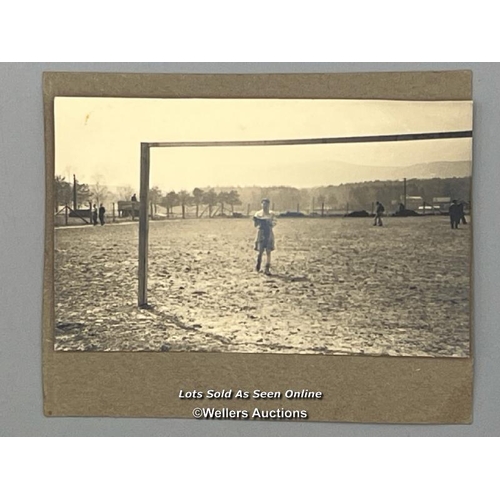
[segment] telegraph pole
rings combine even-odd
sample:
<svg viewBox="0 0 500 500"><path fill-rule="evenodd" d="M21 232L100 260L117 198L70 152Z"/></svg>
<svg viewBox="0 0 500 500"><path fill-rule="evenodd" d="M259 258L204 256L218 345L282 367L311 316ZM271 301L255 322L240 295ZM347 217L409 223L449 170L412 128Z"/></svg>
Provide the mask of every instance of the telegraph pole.
<svg viewBox="0 0 500 500"><path fill-rule="evenodd" d="M73 175L74 182L73 185L73 210L76 211L77 209L77 184L76 175Z"/></svg>

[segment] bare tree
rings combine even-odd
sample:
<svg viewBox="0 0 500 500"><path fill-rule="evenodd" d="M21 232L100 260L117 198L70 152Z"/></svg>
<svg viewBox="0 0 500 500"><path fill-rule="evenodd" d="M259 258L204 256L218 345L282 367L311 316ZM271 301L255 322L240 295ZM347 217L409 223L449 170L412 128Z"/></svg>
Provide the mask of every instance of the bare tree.
<svg viewBox="0 0 500 500"><path fill-rule="evenodd" d="M161 204L162 198L162 193L159 187L155 186L156 187L151 188L149 192L149 201L154 207L154 211L156 214L156 205Z"/></svg>
<svg viewBox="0 0 500 500"><path fill-rule="evenodd" d="M104 183L104 178L101 174L97 174L94 178L94 184L90 188L90 193L91 197L95 199L97 204L104 203L110 194L109 190Z"/></svg>
<svg viewBox="0 0 500 500"><path fill-rule="evenodd" d="M178 193L178 199L180 204L182 208L182 218L185 219L185 207L190 205L192 201L192 198L188 191L182 190Z"/></svg>
<svg viewBox="0 0 500 500"><path fill-rule="evenodd" d="M193 201L196 206L196 218L200 217L199 216L199 207L202 203L203 201L204 191L196 187L193 191Z"/></svg>
<svg viewBox="0 0 500 500"><path fill-rule="evenodd" d="M129 201L134 193L135 192L131 186L122 186L118 188L117 193L120 200L125 201Z"/></svg>
<svg viewBox="0 0 500 500"><path fill-rule="evenodd" d="M224 215L224 206L228 201L228 192L222 191L217 194L217 201L220 205L221 206L221 210L220 214L223 215Z"/></svg>
<svg viewBox="0 0 500 500"><path fill-rule="evenodd" d="M203 201L207 206L208 204L209 212L209 216L211 219L212 215L212 211L213 207L217 204L218 200L218 197L214 190L215 189L211 189L203 194Z"/></svg>
<svg viewBox="0 0 500 500"><path fill-rule="evenodd" d="M166 207L167 211L167 217L170 217L170 215L173 215L173 208L179 204L179 200L178 195L175 191L170 191L162 200L162 205Z"/></svg>
<svg viewBox="0 0 500 500"><path fill-rule="evenodd" d="M236 205L238 206L242 204L238 191L234 190L231 190L228 194L226 202L230 204L231 208L231 212L233 215L234 211L234 206Z"/></svg>

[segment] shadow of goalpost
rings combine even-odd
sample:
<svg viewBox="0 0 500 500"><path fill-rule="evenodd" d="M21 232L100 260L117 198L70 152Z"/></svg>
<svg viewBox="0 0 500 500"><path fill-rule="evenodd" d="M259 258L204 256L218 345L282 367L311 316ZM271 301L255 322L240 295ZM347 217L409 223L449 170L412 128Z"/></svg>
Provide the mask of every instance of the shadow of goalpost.
<svg viewBox="0 0 500 500"><path fill-rule="evenodd" d="M147 295L148 247L149 220L148 215L149 201L150 155L151 148L223 147L285 146L367 143L400 142L430 140L472 138L472 130L460 131L424 133L350 137L324 138L277 140L231 141L166 142L151 142L141 143L140 178L140 200L139 229L138 304L139 308L148 308Z"/></svg>

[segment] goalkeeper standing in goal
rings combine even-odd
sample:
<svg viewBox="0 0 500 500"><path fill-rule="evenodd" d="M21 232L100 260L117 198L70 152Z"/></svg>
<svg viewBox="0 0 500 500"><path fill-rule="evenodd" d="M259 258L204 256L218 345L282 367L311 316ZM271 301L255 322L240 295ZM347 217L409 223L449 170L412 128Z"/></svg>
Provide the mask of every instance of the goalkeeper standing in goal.
<svg viewBox="0 0 500 500"><path fill-rule="evenodd" d="M262 259L264 252L266 252L266 257L265 274L270 276L271 258L271 253L275 248L275 244L273 228L276 224L276 217L275 213L269 210L270 204L270 200L266 198L262 200L262 210L256 212L253 218L254 226L258 228L257 237L255 243L255 249L258 253L256 268L257 271L261 271Z"/></svg>

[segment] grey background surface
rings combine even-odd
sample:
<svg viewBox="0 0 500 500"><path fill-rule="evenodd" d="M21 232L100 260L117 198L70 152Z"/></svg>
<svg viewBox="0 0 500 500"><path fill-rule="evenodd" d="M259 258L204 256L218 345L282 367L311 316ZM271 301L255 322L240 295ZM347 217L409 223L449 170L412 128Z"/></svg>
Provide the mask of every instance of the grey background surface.
<svg viewBox="0 0 500 500"><path fill-rule="evenodd" d="M499 345L500 306L497 292L500 281L499 251L500 175L500 64L496 63L17 63L1 63L0 68L0 278L0 436L262 436L500 436L500 380ZM44 233L44 152L42 82L42 71L94 71L113 72L242 73L339 72L448 70L471 69L474 73L475 124L473 197L474 201L474 346L475 352L474 423L467 426L377 425L338 423L223 421L202 421L171 419L48 418L42 414L41 334Z"/></svg>

